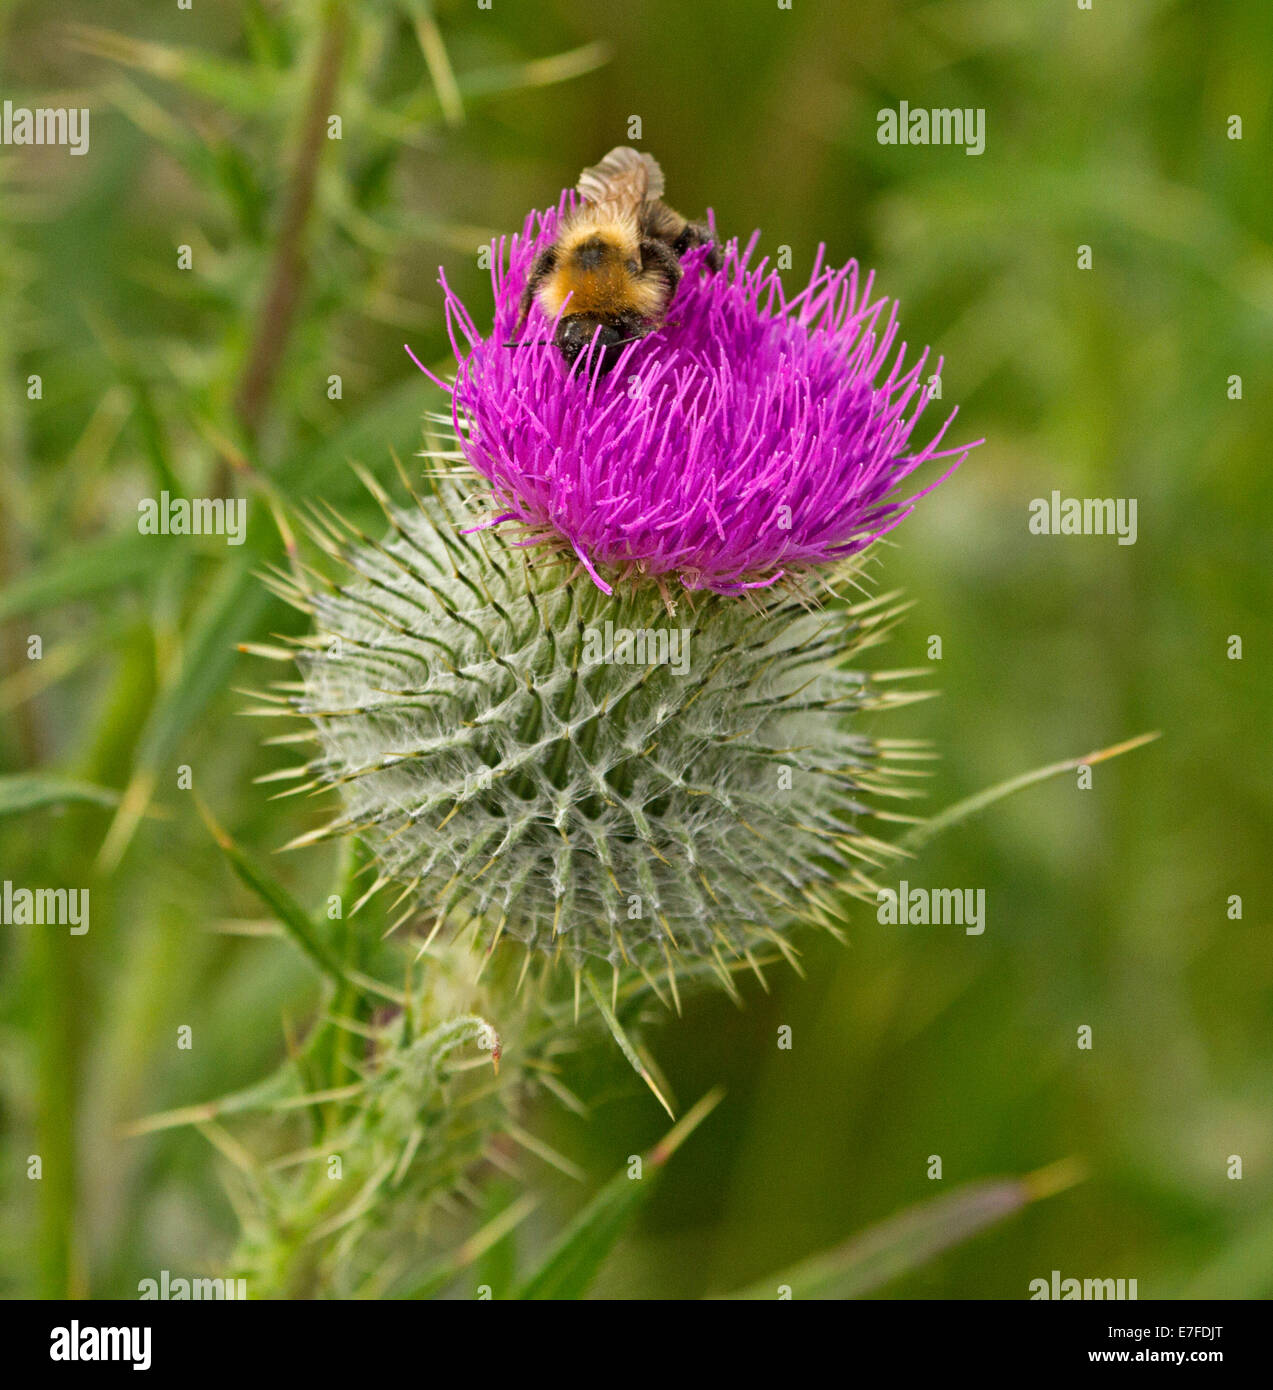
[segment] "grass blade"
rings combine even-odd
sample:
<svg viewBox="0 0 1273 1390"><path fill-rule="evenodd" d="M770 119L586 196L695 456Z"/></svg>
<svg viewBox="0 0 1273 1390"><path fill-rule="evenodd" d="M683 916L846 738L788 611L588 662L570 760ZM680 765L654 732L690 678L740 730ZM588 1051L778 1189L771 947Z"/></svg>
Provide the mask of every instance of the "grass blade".
<svg viewBox="0 0 1273 1390"><path fill-rule="evenodd" d="M527 1193L505 1207L443 1262L427 1271L405 1292L396 1296L411 1300L421 1300L431 1298L453 1281L466 1269L505 1238L535 1210L540 1200L536 1194Z"/></svg>
<svg viewBox="0 0 1273 1390"><path fill-rule="evenodd" d="M55 607L123 585L158 568L164 561L169 548L154 538L135 533L95 542L76 543L0 590L0 622L25 613Z"/></svg>
<svg viewBox="0 0 1273 1390"><path fill-rule="evenodd" d="M0 816L75 802L83 802L110 807L117 805L120 798L118 791L86 782L45 774L13 774L0 777Z"/></svg>
<svg viewBox="0 0 1273 1390"><path fill-rule="evenodd" d="M773 1300L785 1285L792 1298L840 1300L858 1298L923 1265L943 1251L966 1240L1038 1200L1058 1193L1081 1181L1085 1173L1077 1161L1068 1158L1024 1176L971 1183L941 1197L918 1204L856 1236L838 1248L813 1257L727 1297L748 1300Z"/></svg>
<svg viewBox="0 0 1273 1390"><path fill-rule="evenodd" d="M717 1088L703 1097L643 1159L641 1180L630 1178L626 1167L612 1178L569 1227L536 1272L525 1281L517 1295L524 1300L573 1299L582 1298L611 1250L652 1192L665 1162L722 1100L724 1092Z"/></svg>
<svg viewBox="0 0 1273 1390"><path fill-rule="evenodd" d="M195 619L179 674L162 691L150 711L138 742L133 774L100 853L99 866L108 873L117 867L155 790L159 772L213 694L221 690L227 673L237 657L237 645L266 605L267 593L250 571L251 560L245 557L222 570Z"/></svg>
<svg viewBox="0 0 1273 1390"><path fill-rule="evenodd" d="M322 940L312 919L283 885L261 868L217 823L203 803L199 802L199 809L210 831L238 877L275 915L287 933L322 971L337 984L349 989L355 988L341 965Z"/></svg>

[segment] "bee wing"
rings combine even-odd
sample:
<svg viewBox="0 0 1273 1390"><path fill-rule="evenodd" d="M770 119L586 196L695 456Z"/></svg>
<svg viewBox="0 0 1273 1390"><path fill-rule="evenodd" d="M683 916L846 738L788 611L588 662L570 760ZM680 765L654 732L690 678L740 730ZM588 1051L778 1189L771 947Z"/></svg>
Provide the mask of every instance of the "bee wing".
<svg viewBox="0 0 1273 1390"><path fill-rule="evenodd" d="M577 183L577 191L591 204L619 211L636 212L647 201L661 197L664 190L664 178L661 168L653 156L628 147L617 147L608 153L601 162L584 170Z"/></svg>

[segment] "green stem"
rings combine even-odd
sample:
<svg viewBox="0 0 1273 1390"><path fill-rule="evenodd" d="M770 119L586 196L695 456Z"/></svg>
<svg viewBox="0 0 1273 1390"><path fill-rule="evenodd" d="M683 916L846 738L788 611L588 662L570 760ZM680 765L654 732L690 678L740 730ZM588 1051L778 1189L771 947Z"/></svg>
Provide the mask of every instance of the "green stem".
<svg viewBox="0 0 1273 1390"><path fill-rule="evenodd" d="M249 441L256 441L291 332L306 274L305 237L314 201L318 167L336 94L349 26L349 15L345 0L327 0L322 21L322 32L292 172L286 192L267 288L260 310L253 344L236 399L236 414Z"/></svg>

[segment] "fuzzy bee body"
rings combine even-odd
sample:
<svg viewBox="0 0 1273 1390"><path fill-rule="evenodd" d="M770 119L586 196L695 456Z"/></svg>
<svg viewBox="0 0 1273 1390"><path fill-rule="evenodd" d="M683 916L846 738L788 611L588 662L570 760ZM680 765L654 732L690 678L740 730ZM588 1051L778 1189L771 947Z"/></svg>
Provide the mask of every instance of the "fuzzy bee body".
<svg viewBox="0 0 1273 1390"><path fill-rule="evenodd" d="M669 303L683 273L679 257L692 246L710 244L709 264L714 271L720 267L720 254L707 227L689 221L659 201L664 187L662 171L652 156L621 146L581 175L577 187L585 202L565 219L555 242L535 259L523 294L518 321L520 329L534 301L556 325L553 341L569 365L595 340L600 372L609 371L626 343L649 334L663 324Z"/></svg>

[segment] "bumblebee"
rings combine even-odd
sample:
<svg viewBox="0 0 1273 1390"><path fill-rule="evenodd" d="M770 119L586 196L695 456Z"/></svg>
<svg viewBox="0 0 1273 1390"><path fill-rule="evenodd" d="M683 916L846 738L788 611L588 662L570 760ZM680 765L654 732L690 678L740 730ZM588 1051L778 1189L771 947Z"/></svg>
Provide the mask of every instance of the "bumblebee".
<svg viewBox="0 0 1273 1390"><path fill-rule="evenodd" d="M721 253L706 225L689 221L660 201L665 186L662 170L652 155L618 146L598 164L584 170L575 186L585 202L564 219L555 242L535 258L519 307L518 333L524 324L534 301L556 325L553 341L568 366L596 340L593 359L600 374L611 370L625 345L656 330L664 321L669 303L684 273L679 258L693 246L710 245L708 263L712 270L720 269Z"/></svg>

